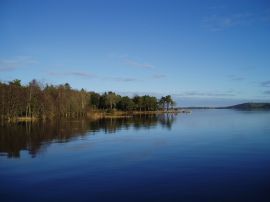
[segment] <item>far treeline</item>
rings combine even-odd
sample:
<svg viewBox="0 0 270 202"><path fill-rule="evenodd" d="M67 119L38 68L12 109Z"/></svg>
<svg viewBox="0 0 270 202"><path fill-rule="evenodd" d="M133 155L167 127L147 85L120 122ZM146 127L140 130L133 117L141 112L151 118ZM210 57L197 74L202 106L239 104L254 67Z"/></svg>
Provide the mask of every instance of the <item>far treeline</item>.
<svg viewBox="0 0 270 202"><path fill-rule="evenodd" d="M168 110L174 107L175 103L171 96L168 95L159 99L153 96L146 95L142 96L137 95L131 98L127 96L122 96L112 92L106 92L102 94L94 92L88 92L83 89L79 90L74 89L67 83L63 85L48 85L42 86L37 80L33 80L27 85L22 85L20 80L17 79L6 83L0 82L0 111L1 119L11 120L15 118L22 117L37 118L48 119L60 117L73 118L81 117L85 116L93 111L111 112L116 111L147 111Z"/></svg>

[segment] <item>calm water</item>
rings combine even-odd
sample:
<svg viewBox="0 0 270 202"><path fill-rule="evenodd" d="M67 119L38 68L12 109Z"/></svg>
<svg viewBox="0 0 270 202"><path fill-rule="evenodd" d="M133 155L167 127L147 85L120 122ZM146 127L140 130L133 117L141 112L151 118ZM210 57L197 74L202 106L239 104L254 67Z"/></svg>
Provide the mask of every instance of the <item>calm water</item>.
<svg viewBox="0 0 270 202"><path fill-rule="evenodd" d="M61 122L31 125L21 124L16 126L0 128L0 201L58 201L62 200L75 201L201 201L270 201L270 112L256 111L210 110L194 110L192 114L187 115L138 117L134 119L117 119L93 122L85 121Z"/></svg>

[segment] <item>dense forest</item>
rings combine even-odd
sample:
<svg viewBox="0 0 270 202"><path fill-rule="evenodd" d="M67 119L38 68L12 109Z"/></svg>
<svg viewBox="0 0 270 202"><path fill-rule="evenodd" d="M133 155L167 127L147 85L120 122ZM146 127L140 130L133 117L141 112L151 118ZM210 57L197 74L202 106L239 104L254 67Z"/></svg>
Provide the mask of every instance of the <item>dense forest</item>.
<svg viewBox="0 0 270 202"><path fill-rule="evenodd" d="M145 111L168 110L175 105L175 103L170 95L157 99L156 97L147 95L141 96L137 95L131 98L127 96L122 96L112 92L106 92L102 94L94 92L88 92L83 89L80 90L72 89L68 83L61 85L41 85L37 80L33 80L27 85L22 85L20 80L17 79L6 83L0 81L0 112L2 121L5 119L10 120L19 117L39 118L48 119L58 117L67 117L72 118L81 117L92 111L107 111L111 112L116 110L123 111Z"/></svg>

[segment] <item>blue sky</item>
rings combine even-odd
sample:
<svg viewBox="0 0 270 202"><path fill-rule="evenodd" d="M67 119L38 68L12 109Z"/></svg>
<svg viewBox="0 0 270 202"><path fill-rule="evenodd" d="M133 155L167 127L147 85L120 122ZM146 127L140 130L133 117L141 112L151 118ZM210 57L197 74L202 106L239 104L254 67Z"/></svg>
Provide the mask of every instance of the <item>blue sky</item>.
<svg viewBox="0 0 270 202"><path fill-rule="evenodd" d="M220 0L192 1L155 0L95 1L82 1L78 0L70 1L43 1L39 0L31 1L0 0L0 81L7 81L17 78L22 80L25 84L34 78L39 80L43 83L59 84L69 82L72 87L102 92L110 90L129 95L140 94L164 95L171 93L180 105L224 105L238 103L244 101L270 101L270 2L261 0L253 1L244 0L224 1Z"/></svg>

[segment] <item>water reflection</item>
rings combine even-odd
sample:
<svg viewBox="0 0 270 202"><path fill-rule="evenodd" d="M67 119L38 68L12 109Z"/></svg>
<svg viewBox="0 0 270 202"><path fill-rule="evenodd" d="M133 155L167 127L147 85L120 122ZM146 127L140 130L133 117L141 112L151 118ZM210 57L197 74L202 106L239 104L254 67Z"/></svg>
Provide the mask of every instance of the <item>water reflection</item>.
<svg viewBox="0 0 270 202"><path fill-rule="evenodd" d="M105 133L114 133L121 129L129 129L131 128L136 130L153 128L159 125L163 128L171 129L172 126L175 121L176 116L172 114L164 114L162 115L143 115L130 118L120 118L96 120L97 121L89 120L79 120L75 121L59 120L52 122L43 122L31 124L29 123L20 123L13 125L0 126L0 154L8 157L9 158L19 158L21 150L27 150L32 157L34 157L46 148L50 143L55 142L63 143L65 142L72 141L73 138L80 137L87 135L96 134L96 132L102 131Z"/></svg>

